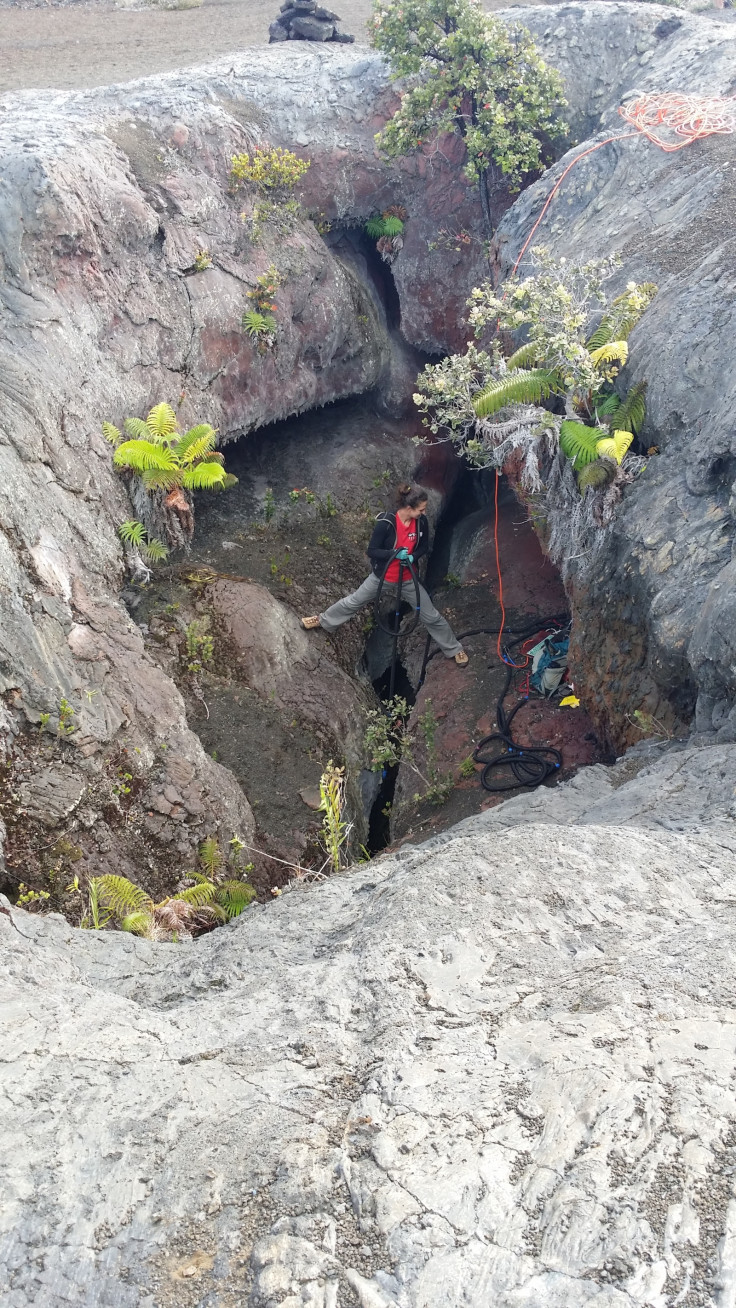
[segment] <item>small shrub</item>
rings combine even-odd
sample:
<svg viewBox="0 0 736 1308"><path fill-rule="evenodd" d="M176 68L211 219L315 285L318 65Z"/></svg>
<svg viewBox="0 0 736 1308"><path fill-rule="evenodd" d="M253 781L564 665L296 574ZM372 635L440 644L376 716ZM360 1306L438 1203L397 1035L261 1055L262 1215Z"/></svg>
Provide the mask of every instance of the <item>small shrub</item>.
<svg viewBox="0 0 736 1308"><path fill-rule="evenodd" d="M337 767L331 759L327 764L320 780L321 811L324 815L322 825L322 839L329 864L334 872L338 872L343 864L345 848L352 826L343 819L346 805L345 767Z"/></svg>
<svg viewBox="0 0 736 1308"><path fill-rule="evenodd" d="M264 497L264 513L266 521L270 522L274 515L276 507L276 500L272 488L268 487Z"/></svg>
<svg viewBox="0 0 736 1308"><path fill-rule="evenodd" d="M281 147L256 148L252 154L244 153L232 156L231 178L234 186L246 182L254 185L263 193L283 193L293 189L305 174L310 165L310 161L301 159L294 153Z"/></svg>
<svg viewBox="0 0 736 1308"><path fill-rule="evenodd" d="M212 267L212 259L207 249L202 249L197 252L193 265L196 272L200 273Z"/></svg>

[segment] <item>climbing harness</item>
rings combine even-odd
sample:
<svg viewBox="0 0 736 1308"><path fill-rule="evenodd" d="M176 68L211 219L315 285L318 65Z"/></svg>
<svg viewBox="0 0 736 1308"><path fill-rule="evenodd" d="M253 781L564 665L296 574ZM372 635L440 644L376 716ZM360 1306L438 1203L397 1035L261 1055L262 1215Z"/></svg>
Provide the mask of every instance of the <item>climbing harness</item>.
<svg viewBox="0 0 736 1308"><path fill-rule="evenodd" d="M374 601L374 614L376 623L380 630L392 637L393 643L390 673L389 700L393 699L395 687L396 671L398 656L398 642L402 620L402 593L405 571L413 583L415 598L414 612L404 628L403 634L408 635L416 629L419 619L421 600L418 576L412 562L399 557L401 550L395 550L385 565ZM388 621L384 621L381 609L381 597L385 584L396 585L395 607ZM388 571L394 562L398 562L398 579L396 583L387 583L386 578Z"/></svg>

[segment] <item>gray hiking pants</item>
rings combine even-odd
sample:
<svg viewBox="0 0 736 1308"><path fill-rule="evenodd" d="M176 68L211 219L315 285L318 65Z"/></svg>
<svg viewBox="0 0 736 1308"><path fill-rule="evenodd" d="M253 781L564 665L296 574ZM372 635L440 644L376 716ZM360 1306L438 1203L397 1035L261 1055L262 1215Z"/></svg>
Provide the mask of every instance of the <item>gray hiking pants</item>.
<svg viewBox="0 0 736 1308"><path fill-rule="evenodd" d="M329 633L333 632L341 625L374 600L379 588L379 578L372 573L355 592L339 600L319 616L320 626ZM424 587L420 586L420 620L445 655L451 658L463 648L443 616L437 611ZM414 584L410 581L402 583L402 598L414 609L416 601ZM398 588L396 584L384 583L383 593L394 600Z"/></svg>

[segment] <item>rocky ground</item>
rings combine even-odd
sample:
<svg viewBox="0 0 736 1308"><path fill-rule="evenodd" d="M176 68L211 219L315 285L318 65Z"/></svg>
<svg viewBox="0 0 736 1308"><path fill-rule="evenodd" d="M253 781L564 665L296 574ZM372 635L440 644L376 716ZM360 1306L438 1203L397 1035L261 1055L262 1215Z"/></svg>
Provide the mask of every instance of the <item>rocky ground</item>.
<svg viewBox="0 0 736 1308"><path fill-rule="evenodd" d="M734 1051L734 745L706 749L641 748L614 768L585 768L572 783L511 801L433 840L247 913L245 919L190 946L155 945L128 937L75 932L60 918L37 919L6 906L0 912L4 981L2 1293L7 1308L69 1304L126 1308L309 1304L316 1308L486 1308L724 1307L733 1298Z"/></svg>

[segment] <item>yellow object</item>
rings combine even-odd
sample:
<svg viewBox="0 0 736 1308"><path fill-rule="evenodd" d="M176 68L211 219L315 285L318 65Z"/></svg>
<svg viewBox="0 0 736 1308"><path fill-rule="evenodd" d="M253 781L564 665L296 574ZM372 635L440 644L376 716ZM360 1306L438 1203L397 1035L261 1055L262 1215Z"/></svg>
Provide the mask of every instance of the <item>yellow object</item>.
<svg viewBox="0 0 736 1308"><path fill-rule="evenodd" d="M597 451L599 456L613 457L620 466L627 451L633 440L633 433L615 430L612 437L599 439L597 443Z"/></svg>
<svg viewBox="0 0 736 1308"><path fill-rule="evenodd" d="M580 700L574 695L570 695L560 700L560 706L567 706L572 708L576 708L580 706Z"/></svg>

